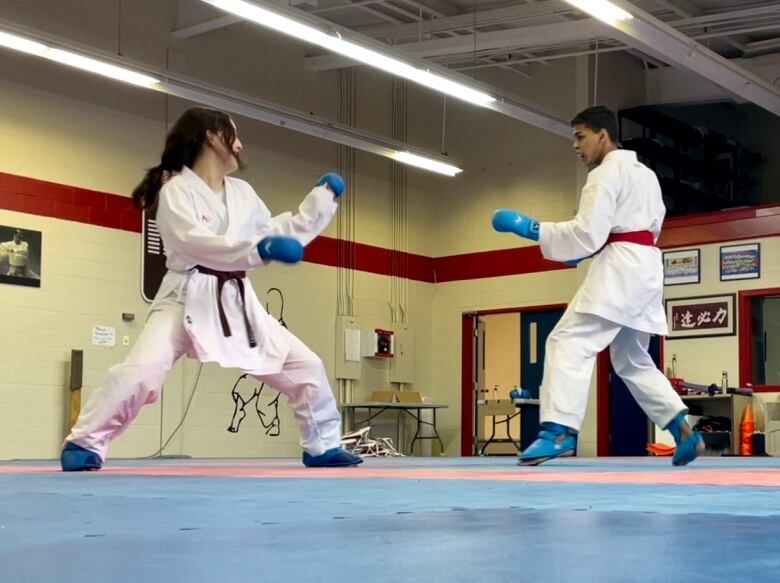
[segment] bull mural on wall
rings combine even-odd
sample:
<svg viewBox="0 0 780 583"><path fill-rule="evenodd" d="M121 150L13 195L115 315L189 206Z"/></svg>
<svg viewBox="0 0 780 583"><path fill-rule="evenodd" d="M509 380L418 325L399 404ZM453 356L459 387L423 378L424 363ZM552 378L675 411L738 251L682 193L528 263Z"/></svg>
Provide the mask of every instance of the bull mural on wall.
<svg viewBox="0 0 780 583"><path fill-rule="evenodd" d="M238 433L242 422L247 415L247 407L254 402L254 407L261 424L265 431L265 435L271 437L279 437L281 429L278 411L278 404L280 393L276 391L250 376L246 374L242 374L235 383L231 391L231 396L234 403L234 408L230 424L227 430L232 433ZM279 296L281 305L278 319L282 326L288 328L283 318L284 298L280 289L274 287L269 289L266 293L276 292ZM266 302L266 310L271 313L268 305Z"/></svg>
<svg viewBox="0 0 780 583"><path fill-rule="evenodd" d="M254 401L256 412L266 435L270 437L276 437L280 435L280 424L278 412L278 403L280 394L259 381L246 374L242 374L231 389L231 395L234 402L234 410L228 432L238 433L241 423L247 415L246 408Z"/></svg>

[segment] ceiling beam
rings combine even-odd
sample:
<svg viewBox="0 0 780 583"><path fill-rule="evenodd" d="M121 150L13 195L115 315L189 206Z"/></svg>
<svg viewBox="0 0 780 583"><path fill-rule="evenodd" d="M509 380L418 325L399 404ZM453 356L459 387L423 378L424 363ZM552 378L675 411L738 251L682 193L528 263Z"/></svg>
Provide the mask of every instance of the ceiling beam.
<svg viewBox="0 0 780 583"><path fill-rule="evenodd" d="M402 2L423 10L437 17L453 16L458 14L457 8L441 0L427 0L423 1L419 0L399 0Z"/></svg>
<svg viewBox="0 0 780 583"><path fill-rule="evenodd" d="M702 10L691 2L687 0L655 0L656 4L671 11L681 17L689 17L698 15L702 13Z"/></svg>
<svg viewBox="0 0 780 583"><path fill-rule="evenodd" d="M617 21L611 31L612 37L632 47L680 68L701 76L732 93L760 106L780 117L780 93L763 79L726 59L625 0L611 0L617 5L632 14L634 18Z"/></svg>
<svg viewBox="0 0 780 583"><path fill-rule="evenodd" d="M221 17L213 19L194 25L172 31L171 35L179 39L187 39L228 26L241 22L241 18L231 15L226 15Z"/></svg>
<svg viewBox="0 0 780 583"><path fill-rule="evenodd" d="M431 58L454 54L497 49L506 49L519 50L566 43L586 42L600 37L610 37L609 27L595 19L584 19L575 21L481 33L476 36L476 46L474 35L467 35L396 45L392 48L408 56L418 58ZM307 70L319 71L355 65L352 61L339 55L329 54L305 58L304 65Z"/></svg>
<svg viewBox="0 0 780 583"><path fill-rule="evenodd" d="M569 139L571 135L571 128L566 120L540 106L526 102L509 93L487 84L479 82L465 75L456 73L429 61L407 56L382 42L359 34L349 29L312 15L306 14L301 11L277 5L268 0L252 0L253 4L266 10L310 27L333 38L337 36L340 40L360 46L362 49L375 52L384 57L396 60L403 64L402 70L408 67L439 77L443 80L462 85L470 89L490 95L494 100L480 105L541 129ZM264 30L265 26L258 24Z"/></svg>
<svg viewBox="0 0 780 583"><path fill-rule="evenodd" d="M504 26L519 22L527 18L550 16L557 14L575 12L574 8L561 0L543 0L532 4L520 4L516 3L500 8L479 10L475 13L471 12L425 20L394 27L382 24L362 26L355 29L358 33L375 38L383 38L387 37L416 39L419 35L428 36L438 33L491 26Z"/></svg>

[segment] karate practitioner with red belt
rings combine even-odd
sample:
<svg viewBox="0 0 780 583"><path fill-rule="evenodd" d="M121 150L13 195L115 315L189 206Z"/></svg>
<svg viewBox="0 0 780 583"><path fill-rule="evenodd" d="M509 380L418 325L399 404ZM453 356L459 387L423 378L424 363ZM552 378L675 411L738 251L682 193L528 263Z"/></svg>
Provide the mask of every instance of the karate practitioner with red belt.
<svg viewBox="0 0 780 583"><path fill-rule="evenodd" d="M704 449L702 437L691 429L686 419L687 409L667 379L652 361L647 350L651 334L666 335L668 331L663 303L663 272L661 252L656 246L665 214L660 186L655 174L638 160L635 152L618 149L616 144L617 122L614 113L603 105L585 109L572 120L575 151L590 171L581 196L578 212L572 220L563 222L540 222L513 210L499 209L493 214L492 225L498 232L510 232L538 242L545 258L575 264L585 258L593 257L587 276L562 317L547 339L543 380L540 390L541 408L541 430L536 440L519 455L521 465L535 465L556 457L574 455L577 437L585 415L588 391L597 354L608 346L613 367L653 423L670 431L676 443L673 465L684 465L694 460Z"/></svg>

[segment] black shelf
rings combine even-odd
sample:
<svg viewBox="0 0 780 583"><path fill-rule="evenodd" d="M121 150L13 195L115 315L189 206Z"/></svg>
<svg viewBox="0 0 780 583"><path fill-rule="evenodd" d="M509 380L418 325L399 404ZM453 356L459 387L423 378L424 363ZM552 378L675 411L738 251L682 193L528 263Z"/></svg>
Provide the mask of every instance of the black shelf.
<svg viewBox="0 0 780 583"><path fill-rule="evenodd" d="M719 210L735 206L755 204L758 198L759 183L756 171L764 158L740 144L706 128L695 128L650 107L639 107L620 111L618 115L619 125L619 139L624 148L637 152L638 158L658 175L667 208L667 215L672 216Z"/></svg>

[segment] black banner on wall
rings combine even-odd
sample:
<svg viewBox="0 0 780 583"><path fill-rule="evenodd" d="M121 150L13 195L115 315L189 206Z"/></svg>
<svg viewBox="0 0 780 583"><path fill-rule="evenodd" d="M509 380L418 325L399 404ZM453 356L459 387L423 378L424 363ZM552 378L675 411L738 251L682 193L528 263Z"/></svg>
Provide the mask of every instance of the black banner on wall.
<svg viewBox="0 0 780 583"><path fill-rule="evenodd" d="M156 223L154 211L145 210L143 212L143 219L142 224L143 228L142 270L141 278L142 286L142 295L145 301L150 302L154 299L166 272L165 264L166 260L163 250L163 244Z"/></svg>

